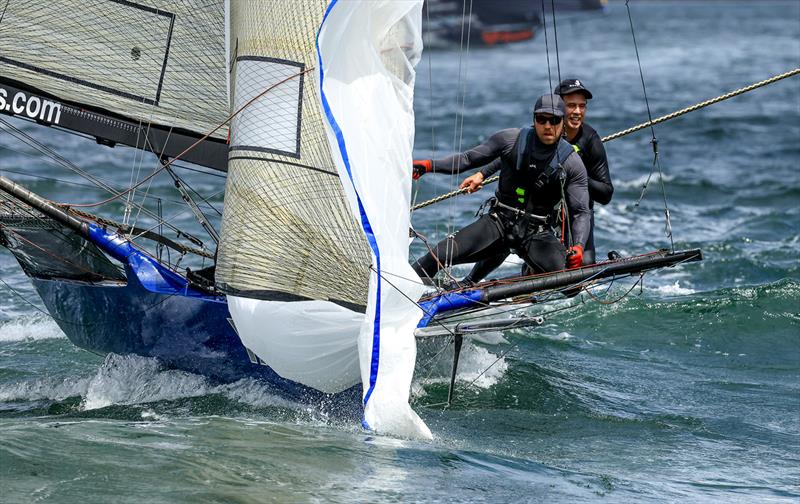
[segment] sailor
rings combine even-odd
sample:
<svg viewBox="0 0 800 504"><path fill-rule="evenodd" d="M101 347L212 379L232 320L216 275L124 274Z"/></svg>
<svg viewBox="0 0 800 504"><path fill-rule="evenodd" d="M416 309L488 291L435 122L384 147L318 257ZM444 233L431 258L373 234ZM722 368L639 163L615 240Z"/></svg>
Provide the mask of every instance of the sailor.
<svg viewBox="0 0 800 504"><path fill-rule="evenodd" d="M562 139L565 104L558 95L548 94L538 98L534 108L534 127L505 129L494 134L485 142L465 152L437 160L415 160L413 171L415 180L427 172L456 173L480 167L484 167L459 185L471 192L481 189L487 170L500 170L499 184L494 198L487 201L488 210L476 221L443 240L412 266L423 279L431 279L444 265L473 262L514 252L525 262L528 272L546 272L581 266L590 224L588 185L586 171L580 158L570 144ZM553 230L562 228L562 215L566 230L564 244Z"/></svg>
<svg viewBox="0 0 800 504"><path fill-rule="evenodd" d="M590 217L590 230L583 256L584 264L591 264L595 262L594 225L594 215L593 210L595 201L604 206L611 201L614 189L610 176L607 157L601 138L594 128L585 122L585 118L588 102L592 98L592 94L580 79L564 79L556 88L554 93L560 95L564 101L566 109L565 122L565 137L574 148L581 158L587 171L588 181Z"/></svg>

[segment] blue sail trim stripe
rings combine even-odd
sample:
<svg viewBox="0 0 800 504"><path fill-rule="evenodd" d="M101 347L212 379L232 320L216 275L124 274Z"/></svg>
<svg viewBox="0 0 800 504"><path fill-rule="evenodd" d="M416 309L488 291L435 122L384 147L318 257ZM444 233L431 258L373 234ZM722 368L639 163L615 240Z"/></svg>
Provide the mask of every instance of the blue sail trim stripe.
<svg viewBox="0 0 800 504"><path fill-rule="evenodd" d="M363 403L365 408L376 385L379 364L380 350L380 306L382 282L381 277L380 254L375 236L354 182L351 170L349 158L344 138L342 131L333 115L325 93L323 84L324 76L324 68L321 53L319 47L319 34L333 8L339 0L332 0L326 11L317 34L315 43L318 55L321 99L327 120L335 134L339 150L356 196L359 210L361 223L373 253L376 257L377 293L373 331L372 352L369 387L364 397ZM371 429L364 418L361 424L367 429Z"/></svg>

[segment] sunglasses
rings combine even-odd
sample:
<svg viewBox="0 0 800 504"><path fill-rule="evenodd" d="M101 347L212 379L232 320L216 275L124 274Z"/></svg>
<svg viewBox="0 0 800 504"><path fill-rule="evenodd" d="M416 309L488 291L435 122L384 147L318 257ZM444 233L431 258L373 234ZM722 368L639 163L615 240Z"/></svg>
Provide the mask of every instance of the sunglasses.
<svg viewBox="0 0 800 504"><path fill-rule="evenodd" d="M548 124L555 126L561 123L563 118L558 116L550 116L536 115L534 118L536 123L541 125Z"/></svg>

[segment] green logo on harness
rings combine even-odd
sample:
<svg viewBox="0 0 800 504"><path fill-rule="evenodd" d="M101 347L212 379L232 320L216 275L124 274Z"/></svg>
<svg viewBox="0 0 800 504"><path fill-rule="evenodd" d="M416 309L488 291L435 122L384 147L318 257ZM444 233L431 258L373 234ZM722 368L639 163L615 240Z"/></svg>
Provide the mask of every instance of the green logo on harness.
<svg viewBox="0 0 800 504"><path fill-rule="evenodd" d="M516 193L519 197L517 198L520 203L525 203L525 198L524 200L525 193L525 189L523 188L518 188L520 187L516 188Z"/></svg>

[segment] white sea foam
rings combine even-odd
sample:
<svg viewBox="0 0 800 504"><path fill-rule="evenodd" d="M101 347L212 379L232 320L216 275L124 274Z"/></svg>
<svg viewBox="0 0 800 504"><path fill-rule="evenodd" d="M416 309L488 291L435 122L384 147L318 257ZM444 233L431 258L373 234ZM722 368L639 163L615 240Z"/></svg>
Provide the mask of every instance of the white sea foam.
<svg viewBox="0 0 800 504"><path fill-rule="evenodd" d="M687 287L683 287L680 285L680 281L676 280L673 284L665 285L660 286L655 289L656 292L666 295L671 296L677 296L694 294L696 291L693 289Z"/></svg>
<svg viewBox="0 0 800 504"><path fill-rule="evenodd" d="M500 357L485 348L472 345L467 345L468 351L462 353L459 362L459 371L457 375L458 379L470 382L481 388L488 388L496 384L504 375L509 367L504 357Z"/></svg>
<svg viewBox="0 0 800 504"><path fill-rule="evenodd" d="M614 186L618 188L634 188L641 189L648 180L648 173L631 180L614 180ZM659 175L656 171L650 178L650 184L647 190L653 189L653 184L659 182ZM672 175L664 174L664 181L667 183L673 180L676 176Z"/></svg>
<svg viewBox="0 0 800 504"><path fill-rule="evenodd" d="M64 334L54 321L50 318L40 314L22 316L5 322L0 322L0 342L28 341L58 338L66 338Z"/></svg>
<svg viewBox="0 0 800 504"><path fill-rule="evenodd" d="M81 410L93 410L115 405L130 405L216 394L221 394L232 400L258 407L275 406L299 409L303 406L276 395L270 385L251 378L241 380L229 384L213 385L203 376L172 369L166 369L155 359L140 356L109 354L93 376L62 378L36 378L3 385L0 389L0 402L9 401L63 400L70 397L82 397ZM142 419L159 420L160 416L150 408L142 412Z"/></svg>
<svg viewBox="0 0 800 504"><path fill-rule="evenodd" d="M23 400L27 401L44 400L44 399L61 401L69 397L82 396L88 388L89 378L67 378L63 379L45 378L41 378L17 383L5 384L0 390L0 402Z"/></svg>
<svg viewBox="0 0 800 504"><path fill-rule="evenodd" d="M297 407L296 403L285 399L273 393L272 389L269 385L252 378L246 378L230 384L218 387L219 391L229 398L252 406L259 407L274 406Z"/></svg>
<svg viewBox="0 0 800 504"><path fill-rule="evenodd" d="M212 394L221 394L233 400L258 407L272 406L297 407L296 403L282 398L275 394L269 385L254 379L243 379L230 384L212 385L203 376L172 369L164 369L156 359L130 355L123 356L110 354L95 376L88 380L82 406L86 410L102 408L115 404L137 404L190 397L196 397Z"/></svg>
<svg viewBox="0 0 800 504"><path fill-rule="evenodd" d="M492 387L502 379L508 369L508 364L504 357L481 346L477 346L465 340L459 359L457 381L466 382L474 386L485 389ZM420 397L425 395L424 385L431 383L449 383L452 363L452 352L445 352L432 367L422 372L412 384L412 396Z"/></svg>
<svg viewBox="0 0 800 504"><path fill-rule="evenodd" d="M88 410L102 408L114 404L134 404L206 395L210 388L205 379L201 376L175 370L163 370L161 366L155 359L129 355L125 356L110 354L103 365L89 382L82 404L83 409Z"/></svg>

